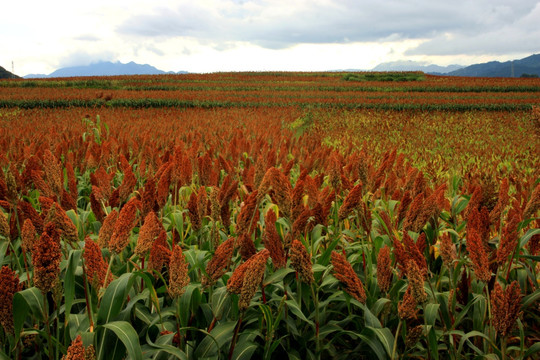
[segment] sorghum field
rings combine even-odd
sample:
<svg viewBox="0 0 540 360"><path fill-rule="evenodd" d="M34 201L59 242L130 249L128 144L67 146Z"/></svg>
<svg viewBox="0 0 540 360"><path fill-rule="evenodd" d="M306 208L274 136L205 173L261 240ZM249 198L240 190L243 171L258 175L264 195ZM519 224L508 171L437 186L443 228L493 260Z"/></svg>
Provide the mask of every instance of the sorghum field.
<svg viewBox="0 0 540 360"><path fill-rule="evenodd" d="M203 74L0 81L0 359L470 359L538 359L540 355L540 79L496 79L435 77L418 73L219 73Z"/></svg>

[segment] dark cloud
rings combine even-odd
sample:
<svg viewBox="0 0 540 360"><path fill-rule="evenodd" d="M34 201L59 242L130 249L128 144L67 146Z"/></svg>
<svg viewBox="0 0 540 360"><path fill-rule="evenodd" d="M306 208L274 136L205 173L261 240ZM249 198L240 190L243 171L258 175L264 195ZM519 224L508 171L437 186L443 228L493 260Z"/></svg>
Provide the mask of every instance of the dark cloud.
<svg viewBox="0 0 540 360"><path fill-rule="evenodd" d="M500 44L499 49L509 45L516 49L523 33L518 27L536 7L540 8L539 0L457 0L452 2L432 0L391 0L385 1L343 0L339 1L217 1L211 6L195 2L187 2L176 8L158 8L149 13L136 15L119 26L117 31L123 34L155 38L188 37L201 41L226 42L242 41L268 48L284 48L303 43L338 43L380 41L391 37L395 40L404 39L434 39L415 49L412 53L433 54L453 53L467 50L486 51L497 46L496 37L501 28L506 30L505 42ZM442 42L449 34L455 35L455 41Z"/></svg>

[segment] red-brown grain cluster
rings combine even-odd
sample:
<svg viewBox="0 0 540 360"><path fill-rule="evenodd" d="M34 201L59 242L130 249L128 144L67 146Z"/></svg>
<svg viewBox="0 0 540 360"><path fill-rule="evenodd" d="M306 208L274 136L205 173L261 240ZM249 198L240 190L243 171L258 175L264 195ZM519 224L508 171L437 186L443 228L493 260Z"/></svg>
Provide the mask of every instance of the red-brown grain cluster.
<svg viewBox="0 0 540 360"><path fill-rule="evenodd" d="M363 284L354 270L351 265L343 255L335 251L333 251L331 255L331 262L333 266L334 270L334 275L339 281L345 285L345 291L361 303L365 303L366 300L366 296Z"/></svg>

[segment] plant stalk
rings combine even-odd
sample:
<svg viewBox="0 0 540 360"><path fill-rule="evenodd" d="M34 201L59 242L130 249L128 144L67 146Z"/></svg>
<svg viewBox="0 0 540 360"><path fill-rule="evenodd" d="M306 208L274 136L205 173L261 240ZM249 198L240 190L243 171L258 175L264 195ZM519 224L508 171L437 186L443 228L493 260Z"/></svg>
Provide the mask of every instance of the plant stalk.
<svg viewBox="0 0 540 360"><path fill-rule="evenodd" d="M394 343L392 352L391 359L392 360L396 359L397 346L398 338L401 328L403 321L399 321L398 327L397 327L395 335Z"/></svg>
<svg viewBox="0 0 540 360"><path fill-rule="evenodd" d="M238 321L235 327L233 337L231 342L231 346L229 352L229 360L231 360L233 356L234 350L238 337L239 332L241 325L243 317L243 312L242 312L239 317Z"/></svg>

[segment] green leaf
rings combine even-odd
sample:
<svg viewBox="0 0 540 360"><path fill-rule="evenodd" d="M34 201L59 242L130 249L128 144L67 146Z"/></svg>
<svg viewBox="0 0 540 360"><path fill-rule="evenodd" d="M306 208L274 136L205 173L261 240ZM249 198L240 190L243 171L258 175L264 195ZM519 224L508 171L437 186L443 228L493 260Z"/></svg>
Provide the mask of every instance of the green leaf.
<svg viewBox="0 0 540 360"><path fill-rule="evenodd" d="M259 346L251 341L245 341L241 342L239 341L236 345L233 354L232 359L239 360L247 360L251 359L253 354L257 348Z"/></svg>
<svg viewBox="0 0 540 360"><path fill-rule="evenodd" d="M320 328L319 332L319 336L322 340L323 339L328 335L334 332L338 331L338 332L342 330L343 329L339 326L335 324L326 324L321 327Z"/></svg>
<svg viewBox="0 0 540 360"><path fill-rule="evenodd" d="M117 279L110 283L101 301L97 317L97 324L102 325L109 322L119 313L126 298L130 287L131 288L133 275L132 273L124 273Z"/></svg>
<svg viewBox="0 0 540 360"><path fill-rule="evenodd" d="M314 326L314 325L313 321L309 320L302 312L295 301L291 300L286 300L286 304L291 312L299 318L312 326Z"/></svg>
<svg viewBox="0 0 540 360"><path fill-rule="evenodd" d="M122 342L127 350L128 355L132 359L139 360L143 359L138 337L137 333L130 323L123 321L116 321L101 325L105 328L113 331L116 335Z"/></svg>
<svg viewBox="0 0 540 360"><path fill-rule="evenodd" d="M528 255L519 255L519 258L523 258L528 259L535 261L540 261L540 256Z"/></svg>
<svg viewBox="0 0 540 360"><path fill-rule="evenodd" d="M533 236L537 234L540 234L540 228L536 229L532 229L528 230L526 234L519 239L519 248L522 249Z"/></svg>
<svg viewBox="0 0 540 360"><path fill-rule="evenodd" d="M439 359L438 346L437 338L434 327L430 325L429 324L429 328L427 336L428 342L429 352L434 359Z"/></svg>
<svg viewBox="0 0 540 360"><path fill-rule="evenodd" d="M155 343L151 340L148 331L146 337L147 342L151 347L168 353L174 356L179 359L186 360L188 359L187 355L182 351L176 347L166 344L170 342L174 334L170 334L158 337L157 341Z"/></svg>
<svg viewBox="0 0 540 360"><path fill-rule="evenodd" d="M14 294L13 299L13 308L14 324L15 342L18 343L25 320L30 313L39 320L43 320L44 316L44 298L40 290L34 287L20 291Z"/></svg>
<svg viewBox="0 0 540 360"><path fill-rule="evenodd" d="M72 340L76 338L77 335L88 330L89 330L89 319L87 315L85 314L72 314L69 318L68 324L70 337Z"/></svg>
<svg viewBox="0 0 540 360"><path fill-rule="evenodd" d="M481 337L485 339L495 348L497 348L496 347L491 340L487 335L481 332L477 331L471 331L463 336L460 341L460 343L458 349L458 356L460 355L462 350L465 343L466 342L468 342L474 350L478 352L480 350L474 346L470 341L469 338L477 336ZM479 355L483 355L483 353L479 353Z"/></svg>
<svg viewBox="0 0 540 360"><path fill-rule="evenodd" d="M0 266L2 266L4 262L5 255L7 251L7 249L9 245L9 241L1 241L0 244Z"/></svg>
<svg viewBox="0 0 540 360"><path fill-rule="evenodd" d="M267 286L273 283L279 282L282 281L285 276L289 274L294 272L294 269L290 268L281 268L276 271L271 275L264 279L263 284L265 286Z"/></svg>
<svg viewBox="0 0 540 360"><path fill-rule="evenodd" d="M191 313L191 307L192 297L196 289L197 293L199 291L197 286L193 284L189 284L179 300L180 323L182 327L188 326L188 321L190 317Z"/></svg>
<svg viewBox="0 0 540 360"><path fill-rule="evenodd" d="M274 324L273 320L272 313L269 306L268 305L260 304L259 307L263 315L264 320L265 322L266 330L268 333L272 333L273 329L273 324Z"/></svg>
<svg viewBox="0 0 540 360"><path fill-rule="evenodd" d="M386 353L384 348L374 333L370 331L366 331L366 329L360 334L356 335L361 339L363 343L367 344L379 360L384 360L389 358Z"/></svg>
<svg viewBox="0 0 540 360"><path fill-rule="evenodd" d="M379 298L371 307L371 311L373 315L378 316L383 309L384 309L385 305L391 302L390 299L386 298Z"/></svg>
<svg viewBox="0 0 540 360"><path fill-rule="evenodd" d="M379 328L367 327L365 328L371 331L372 331L383 346L389 358L392 354L393 346L395 340L393 335L390 330L391 329L385 328Z"/></svg>
<svg viewBox="0 0 540 360"><path fill-rule="evenodd" d="M68 320L71 312L71 308L75 297L75 273L80 261L82 250L72 250L69 255L64 281L65 312L66 320Z"/></svg>
<svg viewBox="0 0 540 360"><path fill-rule="evenodd" d="M527 350L523 355L522 359L531 359L533 354L540 352L540 343L538 342L537 342L527 349Z"/></svg>
<svg viewBox="0 0 540 360"><path fill-rule="evenodd" d="M540 289L538 289L532 293L524 297L522 301L522 308L524 309L528 307L533 304L536 304L539 299L540 301Z"/></svg>
<svg viewBox="0 0 540 360"><path fill-rule="evenodd" d="M438 310L440 306L439 304L427 304L425 308L424 313L425 320L427 325L434 325L438 315Z"/></svg>
<svg viewBox="0 0 540 360"><path fill-rule="evenodd" d="M77 229L79 233L80 233L82 229L82 225L78 215L73 209L71 209L67 211L66 212L67 215L73 223Z"/></svg>
<svg viewBox="0 0 540 360"><path fill-rule="evenodd" d="M219 320L223 315L226 309L230 309L231 299L227 290L225 286L224 286L215 290L212 296L211 308L214 315Z"/></svg>
<svg viewBox="0 0 540 360"><path fill-rule="evenodd" d="M379 320L367 307L362 304L361 308L362 307L364 311L364 315L365 325L367 327L379 328L383 328Z"/></svg>
<svg viewBox="0 0 540 360"><path fill-rule="evenodd" d="M333 240L322 254L318 259L316 263L321 265L326 266L329 264L332 251L333 251L341 239L339 237L334 240Z"/></svg>
<svg viewBox="0 0 540 360"><path fill-rule="evenodd" d="M238 321L229 321L222 323L218 324L200 343L194 353L197 358L202 358L206 357L215 356L221 347L232 340L233 334L234 329Z"/></svg>

